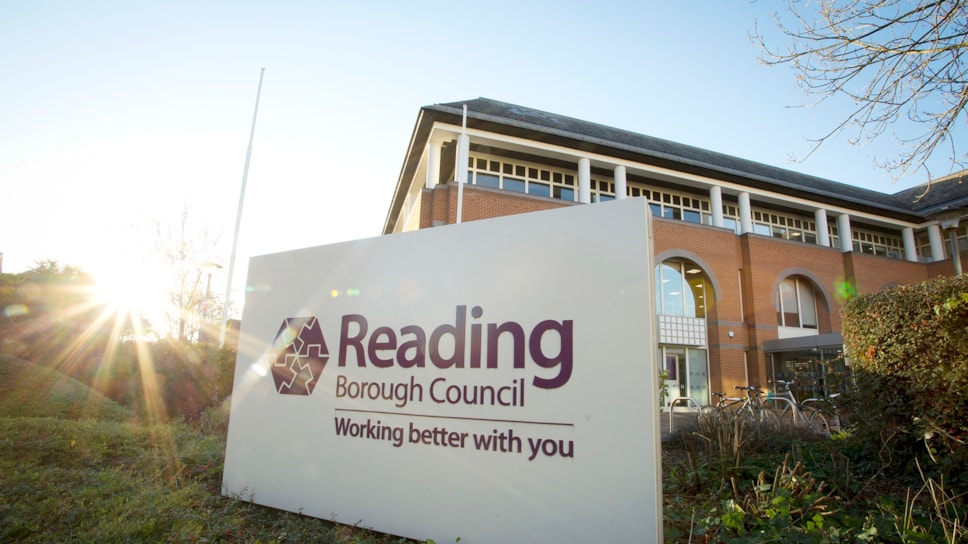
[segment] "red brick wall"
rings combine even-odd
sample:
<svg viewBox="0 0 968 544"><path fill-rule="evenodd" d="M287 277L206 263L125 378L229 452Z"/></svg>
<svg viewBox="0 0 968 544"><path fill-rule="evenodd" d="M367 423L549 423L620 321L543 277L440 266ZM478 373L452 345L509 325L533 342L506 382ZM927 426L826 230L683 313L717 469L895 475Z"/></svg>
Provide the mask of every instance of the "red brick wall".
<svg viewBox="0 0 968 544"><path fill-rule="evenodd" d="M928 277L947 276L954 276L954 266L952 258L947 260L931 263L926 265ZM962 273L968 273L968 256L962 253L961 257Z"/></svg>
<svg viewBox="0 0 968 544"><path fill-rule="evenodd" d="M705 266L705 272L710 281L707 287L706 312L709 358L710 386L714 392L732 392L733 385L745 385L745 372L744 355L748 340L741 313L740 294L737 271L742 267L740 238L728 230L667 219L657 218L653 220L654 252L659 259L674 257L687 258ZM728 336L728 331L733 331L734 338Z"/></svg>
<svg viewBox="0 0 968 544"><path fill-rule="evenodd" d="M853 284L858 294L866 294L876 292L888 285L917 283L927 280L929 276L927 267L922 264L853 252L845 254L845 259L853 262L846 265L853 269Z"/></svg>
<svg viewBox="0 0 968 544"><path fill-rule="evenodd" d="M496 189L480 188L465 185L463 192L462 221L470 221L558 208L573 205L562 201L513 193ZM441 221L447 224L456 223L458 188L454 185L440 185L432 190L424 190L421 211L421 228L432 226L434 221Z"/></svg>
<svg viewBox="0 0 968 544"><path fill-rule="evenodd" d="M745 294L745 321L749 337L749 380L754 385L766 385L768 368L766 356L761 347L765 341L778 339L776 307L776 285L784 278L795 275L809 279L818 295L817 300L818 325L820 333L840 331L840 304L837 297L838 287L849 277L844 267L844 258L839 249L827 248L752 234L740 236L743 242L744 252L743 282Z"/></svg>

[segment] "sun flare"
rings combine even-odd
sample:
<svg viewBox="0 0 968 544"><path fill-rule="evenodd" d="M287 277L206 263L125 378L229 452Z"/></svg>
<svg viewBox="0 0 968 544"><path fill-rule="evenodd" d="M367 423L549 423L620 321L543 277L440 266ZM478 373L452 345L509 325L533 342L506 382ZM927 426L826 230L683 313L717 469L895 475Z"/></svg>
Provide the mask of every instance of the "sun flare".
<svg viewBox="0 0 968 544"><path fill-rule="evenodd" d="M116 270L95 276L96 297L118 314L129 315L133 318L150 323L155 327L162 326L169 305L166 280L159 274L146 267L140 270Z"/></svg>

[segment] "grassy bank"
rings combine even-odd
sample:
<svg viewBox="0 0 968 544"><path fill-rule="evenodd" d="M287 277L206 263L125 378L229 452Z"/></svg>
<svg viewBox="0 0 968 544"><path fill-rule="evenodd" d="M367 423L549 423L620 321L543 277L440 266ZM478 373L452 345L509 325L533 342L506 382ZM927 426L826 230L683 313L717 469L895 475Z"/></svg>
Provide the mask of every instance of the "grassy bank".
<svg viewBox="0 0 968 544"><path fill-rule="evenodd" d="M196 425L174 423L147 425L135 421L130 411L73 380L48 369L10 358L0 359L0 542L266 542L376 543L401 542L405 540L267 508L220 496L227 417L213 410Z"/></svg>

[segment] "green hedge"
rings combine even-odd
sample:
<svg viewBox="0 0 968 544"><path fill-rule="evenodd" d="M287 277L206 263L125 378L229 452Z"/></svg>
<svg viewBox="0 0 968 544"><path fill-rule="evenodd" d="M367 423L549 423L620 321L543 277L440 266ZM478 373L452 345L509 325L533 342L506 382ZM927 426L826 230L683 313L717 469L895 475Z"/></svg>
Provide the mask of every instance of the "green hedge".
<svg viewBox="0 0 968 544"><path fill-rule="evenodd" d="M854 388L845 400L854 433L878 448L882 462L897 461L926 451L947 461L964 457L968 435L968 275L935 279L919 284L903 286L849 300L843 311L843 337L855 376Z"/></svg>

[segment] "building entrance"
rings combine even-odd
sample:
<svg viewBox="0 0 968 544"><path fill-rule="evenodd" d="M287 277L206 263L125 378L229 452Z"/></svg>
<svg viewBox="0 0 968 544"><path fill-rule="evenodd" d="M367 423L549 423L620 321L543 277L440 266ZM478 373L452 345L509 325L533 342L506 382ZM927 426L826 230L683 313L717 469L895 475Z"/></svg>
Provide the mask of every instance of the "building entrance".
<svg viewBox="0 0 968 544"><path fill-rule="evenodd" d="M849 368L845 359L842 346L828 346L799 350L767 353L771 361L770 376L771 382L775 384L776 380L795 381L794 392L799 400L810 398L822 398L826 395L841 392L849 376Z"/></svg>
<svg viewBox="0 0 968 544"><path fill-rule="evenodd" d="M702 406L710 404L709 395L709 377L707 352L702 349L666 346L659 347L660 358L664 363L663 369L667 372L666 386L669 400L679 397L692 397Z"/></svg>

